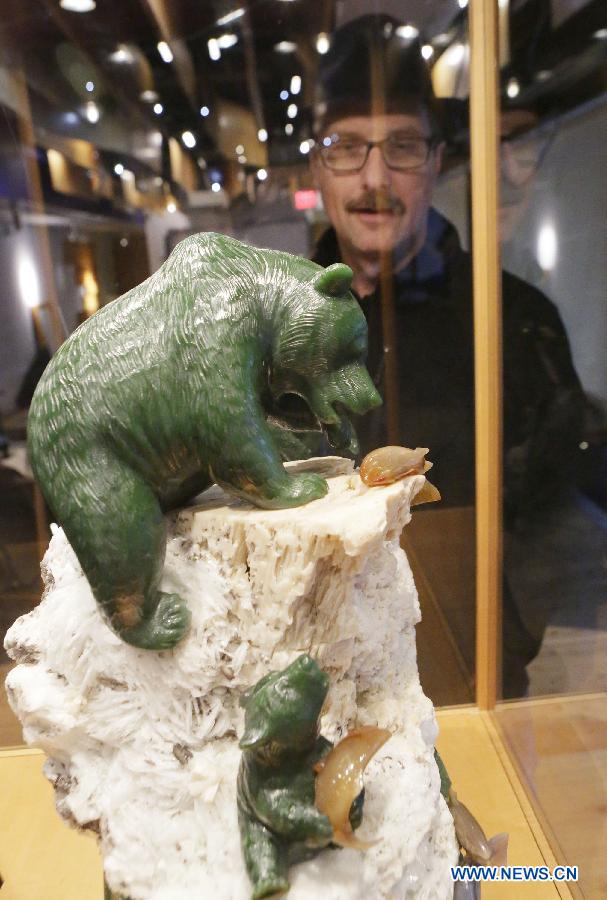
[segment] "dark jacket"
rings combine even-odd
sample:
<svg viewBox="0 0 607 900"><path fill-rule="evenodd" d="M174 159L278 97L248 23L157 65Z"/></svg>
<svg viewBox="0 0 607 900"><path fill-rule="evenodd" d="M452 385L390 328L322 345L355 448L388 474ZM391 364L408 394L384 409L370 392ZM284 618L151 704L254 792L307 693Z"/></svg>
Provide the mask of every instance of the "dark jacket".
<svg viewBox="0 0 607 900"><path fill-rule="evenodd" d="M467 505L474 502L474 376L472 274L471 255L462 250L454 227L434 209L430 211L426 244L412 262L392 279L395 331L391 338L396 356L398 401L399 443L409 446L427 446L434 464L433 479L441 490L444 505ZM504 504L507 523L548 501L568 481L580 439L584 396L572 362L567 336L556 308L539 290L505 271L502 280L503 312L504 410ZM377 293L359 300L369 325L369 370L381 393L386 396L381 299ZM362 454L388 443L386 404L356 422ZM340 260L335 232L331 228L321 237L313 259L324 266Z"/></svg>

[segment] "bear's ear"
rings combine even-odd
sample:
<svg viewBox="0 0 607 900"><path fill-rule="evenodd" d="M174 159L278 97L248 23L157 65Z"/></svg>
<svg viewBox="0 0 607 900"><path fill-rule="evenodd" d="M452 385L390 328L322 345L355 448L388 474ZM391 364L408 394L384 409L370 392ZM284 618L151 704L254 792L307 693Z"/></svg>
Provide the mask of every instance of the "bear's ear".
<svg viewBox="0 0 607 900"><path fill-rule="evenodd" d="M336 263L331 265L317 275L313 282L315 288L320 292L326 295L334 297L347 293L351 287L353 273L350 267L342 263Z"/></svg>

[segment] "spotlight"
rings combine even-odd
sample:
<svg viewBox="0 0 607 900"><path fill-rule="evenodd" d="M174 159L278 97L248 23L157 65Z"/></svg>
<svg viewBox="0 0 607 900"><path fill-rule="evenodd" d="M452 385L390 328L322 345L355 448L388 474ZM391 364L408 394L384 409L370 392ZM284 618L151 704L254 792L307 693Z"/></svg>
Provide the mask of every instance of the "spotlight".
<svg viewBox="0 0 607 900"><path fill-rule="evenodd" d="M160 41L157 45L157 49L163 61L167 64L173 62L173 54L168 43L164 41Z"/></svg>

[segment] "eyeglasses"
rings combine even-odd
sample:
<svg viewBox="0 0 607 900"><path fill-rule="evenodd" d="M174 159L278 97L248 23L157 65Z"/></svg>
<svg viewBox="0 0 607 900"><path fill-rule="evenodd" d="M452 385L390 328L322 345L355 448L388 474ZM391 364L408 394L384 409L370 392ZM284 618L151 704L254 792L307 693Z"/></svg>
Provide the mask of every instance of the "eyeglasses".
<svg viewBox="0 0 607 900"><path fill-rule="evenodd" d="M344 172L353 172L361 170L366 164L371 147L379 147L384 161L388 168L403 171L415 170L423 167L427 162L431 152L438 140L434 137L426 138L417 136L393 134L381 141L365 141L357 136L339 135L324 138L322 143L317 149L323 163L330 170Z"/></svg>

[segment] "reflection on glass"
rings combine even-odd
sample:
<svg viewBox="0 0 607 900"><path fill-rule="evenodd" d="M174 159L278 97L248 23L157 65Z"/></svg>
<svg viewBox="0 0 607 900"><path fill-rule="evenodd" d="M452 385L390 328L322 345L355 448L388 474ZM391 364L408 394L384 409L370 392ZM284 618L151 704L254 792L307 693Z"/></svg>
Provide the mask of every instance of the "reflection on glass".
<svg viewBox="0 0 607 900"><path fill-rule="evenodd" d="M535 339L544 366L543 417L533 433L535 444L548 442L560 459L561 478L546 484L537 501L513 518L505 536L505 565L513 601L531 652L525 702L501 704L496 718L561 861L580 866L576 895L601 898L605 892L605 867L600 846L605 804L604 775L607 671L604 664L607 641L607 312L605 301L607 228L604 212L604 149L607 132L607 103L598 25L606 22L604 4L554 4L552 21L537 19L532 24L520 3L511 15L509 74L522 82L517 96L502 95L501 198L502 261L506 268L550 300L552 320ZM568 339L556 353L555 330ZM565 374L572 367L579 385L572 396L573 382ZM544 472L537 472L537 485L544 483ZM533 702L538 695L556 695ZM573 401L578 416L569 414Z"/></svg>
<svg viewBox="0 0 607 900"><path fill-rule="evenodd" d="M514 602L533 654L528 670L530 695L604 690L607 685L600 660L604 657L607 608L607 506L605 497L607 446L607 397L605 343L607 324L603 301L605 266L599 247L607 244L607 233L598 186L605 181L599 164L607 122L607 97L598 98L543 116L542 90L535 103L503 100L501 156L501 232L503 265L551 300L551 317L535 340L545 369L543 400L545 415L532 432L535 445L550 441L561 467L561 479L548 480L537 503L519 512L506 533L505 563ZM567 335L567 345L555 346L554 331ZM546 475L538 469L536 477L541 485ZM548 92L549 80L544 75L540 82ZM577 390L571 379L571 365L576 373Z"/></svg>
<svg viewBox="0 0 607 900"><path fill-rule="evenodd" d="M425 689L438 703L470 701L474 666L474 442L472 340L472 296L470 256L461 249L455 227L431 205L446 149L444 106L436 97L417 28L387 16L368 16L350 20L332 34L331 46L319 66L311 171L329 223L317 242L314 258L323 265L345 261L354 271L353 288L366 315L369 329L369 369L384 399L384 406L356 422L363 455L375 447L391 444L428 447L442 499L439 510L418 511L403 536L420 588L423 621L418 631L418 655Z"/></svg>

